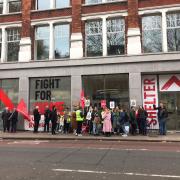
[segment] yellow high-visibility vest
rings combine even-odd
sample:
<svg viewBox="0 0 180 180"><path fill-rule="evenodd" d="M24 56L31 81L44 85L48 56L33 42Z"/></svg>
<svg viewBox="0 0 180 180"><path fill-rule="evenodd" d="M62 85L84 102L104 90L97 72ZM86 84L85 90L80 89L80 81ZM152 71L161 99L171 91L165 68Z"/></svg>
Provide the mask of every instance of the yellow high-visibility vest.
<svg viewBox="0 0 180 180"><path fill-rule="evenodd" d="M80 113L81 115L81 111L79 110L77 110L76 113L76 121L83 121L83 117L81 117Z"/></svg>

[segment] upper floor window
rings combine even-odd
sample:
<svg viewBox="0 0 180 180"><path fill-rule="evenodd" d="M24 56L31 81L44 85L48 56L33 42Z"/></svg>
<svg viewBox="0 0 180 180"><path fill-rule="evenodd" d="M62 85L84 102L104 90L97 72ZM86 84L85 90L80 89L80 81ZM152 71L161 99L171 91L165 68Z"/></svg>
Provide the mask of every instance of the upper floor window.
<svg viewBox="0 0 180 180"><path fill-rule="evenodd" d="M4 13L3 12L3 0L1 0L0 3L0 14Z"/></svg>
<svg viewBox="0 0 180 180"><path fill-rule="evenodd" d="M102 2L102 0L86 0L86 4L97 4Z"/></svg>
<svg viewBox="0 0 180 180"><path fill-rule="evenodd" d="M167 37L168 47L168 51L180 51L180 13L173 13L171 14L167 14Z"/></svg>
<svg viewBox="0 0 180 180"><path fill-rule="evenodd" d="M8 63L10 61L18 61L19 50L20 36L20 28L10 28L8 29L7 30L7 59Z"/></svg>
<svg viewBox="0 0 180 180"><path fill-rule="evenodd" d="M61 8L68 7L70 4L70 0L37 0L37 9L40 10L46 10L50 9Z"/></svg>
<svg viewBox="0 0 180 180"><path fill-rule="evenodd" d="M60 25L55 25L54 30L55 35L54 36L54 45L55 43L54 50L54 55L55 59L64 58L69 57L70 41L70 28L69 24L58 24Z"/></svg>
<svg viewBox="0 0 180 180"><path fill-rule="evenodd" d="M36 27L35 35L35 39L36 55L36 59L38 60L42 60L49 59L49 26L38 26L40 27Z"/></svg>
<svg viewBox="0 0 180 180"><path fill-rule="evenodd" d="M56 0L55 3L55 8L61 8L68 7L70 4L70 0Z"/></svg>
<svg viewBox="0 0 180 180"><path fill-rule="evenodd" d="M116 19L111 19L107 20L107 51L108 55L115 55L124 54L125 50L125 24L124 19L120 19L118 18Z"/></svg>
<svg viewBox="0 0 180 180"><path fill-rule="evenodd" d="M87 56L102 56L102 20L96 20L94 21L90 21L86 23L86 53Z"/></svg>
<svg viewBox="0 0 180 180"><path fill-rule="evenodd" d="M157 15L152 15L154 16L147 16L142 18L142 40L143 52L146 53L161 52L162 50L162 21L161 16Z"/></svg>
<svg viewBox="0 0 180 180"><path fill-rule="evenodd" d="M9 3L9 13L20 12L21 10L21 0L10 0Z"/></svg>
<svg viewBox="0 0 180 180"><path fill-rule="evenodd" d="M2 30L0 28L0 56L1 58L1 54L2 44Z"/></svg>
<svg viewBox="0 0 180 180"><path fill-rule="evenodd" d="M40 10L45 10L50 9L50 2L53 0L37 0L37 9Z"/></svg>

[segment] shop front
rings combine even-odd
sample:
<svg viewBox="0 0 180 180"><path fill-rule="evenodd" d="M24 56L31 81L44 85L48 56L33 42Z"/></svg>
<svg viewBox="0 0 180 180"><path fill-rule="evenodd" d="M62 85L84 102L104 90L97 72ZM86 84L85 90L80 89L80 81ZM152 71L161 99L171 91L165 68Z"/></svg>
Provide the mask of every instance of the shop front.
<svg viewBox="0 0 180 180"><path fill-rule="evenodd" d="M167 108L167 109L169 113L167 124L167 129L169 130L173 130L180 131L180 74L166 74L162 75L144 75L142 76L143 104L146 110L147 110L149 114L149 118L150 122L153 119L157 120L157 113L153 108L153 104L157 105L157 107L160 102L163 102Z"/></svg>
<svg viewBox="0 0 180 180"><path fill-rule="evenodd" d="M83 87L83 88L85 92L85 96L90 100L90 104L93 106L97 106L99 108L103 105L105 105L110 108L117 105L126 109L130 108L129 107L129 75L127 74L114 74L110 75L100 75L84 76L82 77Z"/></svg>

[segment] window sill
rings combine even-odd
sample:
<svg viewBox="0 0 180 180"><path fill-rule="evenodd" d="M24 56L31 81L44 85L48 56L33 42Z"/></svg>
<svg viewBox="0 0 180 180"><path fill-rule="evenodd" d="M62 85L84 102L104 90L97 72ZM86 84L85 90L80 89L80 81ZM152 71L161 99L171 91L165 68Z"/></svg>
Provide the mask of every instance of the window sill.
<svg viewBox="0 0 180 180"><path fill-rule="evenodd" d="M13 13L0 14L0 16L15 15L19 15L23 12L11 12Z"/></svg>
<svg viewBox="0 0 180 180"><path fill-rule="evenodd" d="M98 3L86 4L82 4L83 7L90 6L102 5L107 4L113 4L121 2L127 2L127 0L115 0L117 1L104 2Z"/></svg>

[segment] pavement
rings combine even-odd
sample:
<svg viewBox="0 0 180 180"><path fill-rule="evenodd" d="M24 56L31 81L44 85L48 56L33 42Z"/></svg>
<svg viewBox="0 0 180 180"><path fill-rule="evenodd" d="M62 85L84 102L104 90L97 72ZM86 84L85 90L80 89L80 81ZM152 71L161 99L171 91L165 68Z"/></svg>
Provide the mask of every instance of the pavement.
<svg viewBox="0 0 180 180"><path fill-rule="evenodd" d="M131 141L150 142L180 142L180 133L174 132L169 132L166 136L162 136L154 134L150 134L147 136L143 136L139 135L133 136L130 135L126 137L123 137L119 135L112 135L111 137L97 136L96 136L85 134L82 137L76 136L73 134L66 134L68 135L61 134L51 135L51 133L45 133L43 132L35 133L28 131L19 131L15 133L5 133L1 131L0 132L0 139L9 140L90 140L113 141Z"/></svg>

